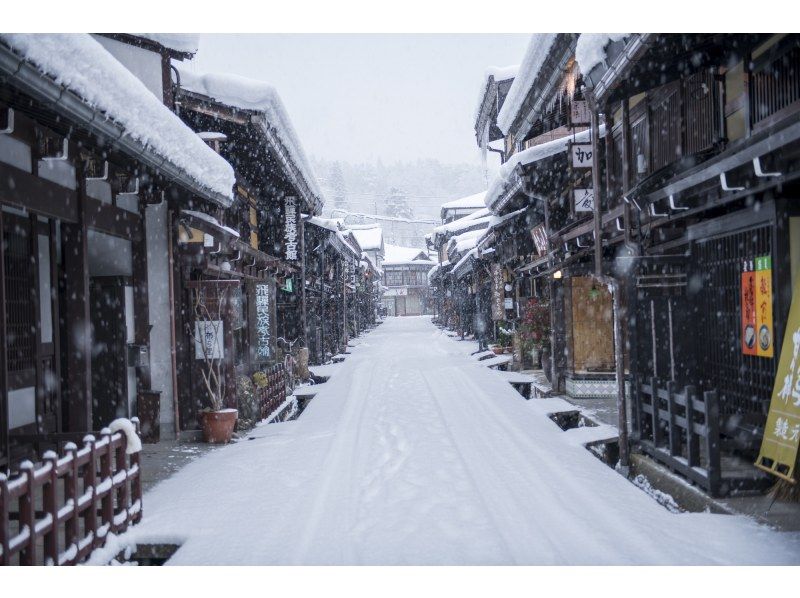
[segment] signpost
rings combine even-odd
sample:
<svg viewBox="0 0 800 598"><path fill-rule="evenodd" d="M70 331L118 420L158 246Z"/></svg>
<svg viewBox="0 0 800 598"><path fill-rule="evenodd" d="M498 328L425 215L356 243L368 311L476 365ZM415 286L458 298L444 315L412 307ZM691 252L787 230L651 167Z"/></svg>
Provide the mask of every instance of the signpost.
<svg viewBox="0 0 800 598"><path fill-rule="evenodd" d="M593 152L591 143L575 143L570 145L570 149L571 163L573 168L592 168L593 162Z"/></svg>
<svg viewBox="0 0 800 598"><path fill-rule="evenodd" d="M592 188L584 189L573 189L573 195L575 212L594 212L594 193Z"/></svg>
<svg viewBox="0 0 800 598"><path fill-rule="evenodd" d="M547 235L544 224L542 223L531 229L531 233L537 252L540 257L546 255L547 251Z"/></svg>
<svg viewBox="0 0 800 598"><path fill-rule="evenodd" d="M773 388L772 396L760 452L755 466L773 475L795 483L795 471L800 443L800 366L798 359L800 352L800 277L793 288L793 295L784 335L781 353ZM771 272L769 255L756 259L756 289L761 290L758 272ZM761 300L757 300L757 325L761 317ZM759 356L762 349L759 332L758 346ZM770 301L769 325L771 329L771 303Z"/></svg>
<svg viewBox="0 0 800 598"><path fill-rule="evenodd" d="M285 245L285 259L288 261L297 261L298 257L297 204L295 196L287 196L284 198L285 218L284 235Z"/></svg>
<svg viewBox="0 0 800 598"><path fill-rule="evenodd" d="M271 325L271 304L270 287L269 283L260 282L255 283L255 311L256 315L255 332L255 353L256 361L260 362L267 361L271 356L271 345L270 341Z"/></svg>

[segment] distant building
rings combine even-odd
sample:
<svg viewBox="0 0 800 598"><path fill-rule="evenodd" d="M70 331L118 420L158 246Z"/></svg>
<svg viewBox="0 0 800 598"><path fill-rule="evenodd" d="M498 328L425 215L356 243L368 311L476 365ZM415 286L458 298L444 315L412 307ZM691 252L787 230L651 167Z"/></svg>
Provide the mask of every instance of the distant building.
<svg viewBox="0 0 800 598"><path fill-rule="evenodd" d="M383 303L389 316L414 316L430 314L428 279L428 273L435 264L424 250L385 244L385 258L383 262L384 284L387 287L383 296Z"/></svg>

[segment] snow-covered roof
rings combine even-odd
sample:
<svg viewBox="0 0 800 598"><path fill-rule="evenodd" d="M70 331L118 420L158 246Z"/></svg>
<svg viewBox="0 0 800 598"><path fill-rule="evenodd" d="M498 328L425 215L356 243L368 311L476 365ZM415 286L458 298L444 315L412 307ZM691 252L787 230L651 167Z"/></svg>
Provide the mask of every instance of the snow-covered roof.
<svg viewBox="0 0 800 598"><path fill-rule="evenodd" d="M357 226L350 226L349 230L351 231L356 238L362 250L366 251L375 250L381 250L384 244L383 239L382 228L379 226L364 226L364 227L356 225Z"/></svg>
<svg viewBox="0 0 800 598"><path fill-rule="evenodd" d="M154 154L175 166L200 187L232 201L235 178L231 165L210 148L129 71L98 42L87 34L5 34L0 34L0 40L43 73L75 95L91 109L100 112L125 130L125 134L141 144Z"/></svg>
<svg viewBox="0 0 800 598"><path fill-rule="evenodd" d="M196 54L199 48L199 35L195 34L175 33L134 33L133 35L144 38L159 44L167 49L186 54Z"/></svg>
<svg viewBox="0 0 800 598"><path fill-rule="evenodd" d="M325 218L317 216L311 216L306 219L306 222L328 230L336 232L340 230L338 224L335 220Z"/></svg>
<svg viewBox="0 0 800 598"><path fill-rule="evenodd" d="M473 208L478 209L484 207L486 191L485 190L478 193L447 202L441 205L441 210L456 209L468 209Z"/></svg>
<svg viewBox="0 0 800 598"><path fill-rule="evenodd" d="M262 113L265 119L265 126L270 127L276 132L277 136L286 149L312 194L321 204L323 196L312 168L306 157L290 119L275 88L264 82L235 75L214 73L200 74L189 71L186 67L175 65L180 74L180 84L182 89L209 97L223 104L245 110L250 110Z"/></svg>
<svg viewBox="0 0 800 598"><path fill-rule="evenodd" d="M501 67L495 66L488 67L485 72L485 80L492 76L495 81L502 81L514 78L516 77L520 67L520 64Z"/></svg>
<svg viewBox="0 0 800 598"><path fill-rule="evenodd" d="M488 223L491 213L488 209L484 207L468 215L445 224L435 227L433 231L435 235L445 235L451 233L456 233L465 229L476 226L485 222Z"/></svg>
<svg viewBox="0 0 800 598"><path fill-rule="evenodd" d="M575 54L576 60L582 73L586 74L590 73L593 68L604 61L606 57L605 50L609 43L618 41L629 35L629 33L583 33L578 37Z"/></svg>
<svg viewBox="0 0 800 598"><path fill-rule="evenodd" d="M566 151L570 142L588 142L591 138L591 130L587 129L574 135L570 135L526 149L515 154L500 167L486 194L486 207L492 207L500 197L512 176L517 165L526 165ZM604 135L604 127L600 126L600 135Z"/></svg>
<svg viewBox="0 0 800 598"><path fill-rule="evenodd" d="M451 238L448 244L448 252L453 249L456 253L461 254L477 246L479 240L483 237L487 230L487 228L478 229L466 232Z"/></svg>
<svg viewBox="0 0 800 598"><path fill-rule="evenodd" d="M497 125L504 134L508 134L509 129L518 113L550 50L558 35L551 33L538 33L532 35L522 63L500 111L497 118Z"/></svg>
<svg viewBox="0 0 800 598"><path fill-rule="evenodd" d="M385 258L383 262L383 267L395 265L408 265L412 264L416 265L421 264L431 263L430 259L427 255L426 251L418 248L411 248L394 245L386 243L385 246Z"/></svg>

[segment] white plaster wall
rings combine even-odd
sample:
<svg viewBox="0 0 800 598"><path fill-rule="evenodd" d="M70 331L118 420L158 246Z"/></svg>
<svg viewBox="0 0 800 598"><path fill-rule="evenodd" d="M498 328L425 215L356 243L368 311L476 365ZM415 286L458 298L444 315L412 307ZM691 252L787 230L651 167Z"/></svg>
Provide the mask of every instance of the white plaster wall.
<svg viewBox="0 0 800 598"><path fill-rule="evenodd" d="M149 309L151 329L150 334L150 346L151 384L153 389L161 392L160 414L161 438L173 438L175 434L174 401L172 381L171 342L171 329L169 293L168 230L167 202L147 206L146 213L148 284Z"/></svg>

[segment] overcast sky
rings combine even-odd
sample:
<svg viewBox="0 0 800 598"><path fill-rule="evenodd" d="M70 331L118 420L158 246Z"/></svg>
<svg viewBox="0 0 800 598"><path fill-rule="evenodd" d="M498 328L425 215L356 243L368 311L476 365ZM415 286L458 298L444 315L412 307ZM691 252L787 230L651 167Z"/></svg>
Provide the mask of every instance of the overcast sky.
<svg viewBox="0 0 800 598"><path fill-rule="evenodd" d="M480 162L472 125L485 67L518 64L522 59L529 36L518 34L444 34L438 35L324 34L240 34L204 35L191 68L200 72L228 72L266 81L276 87L293 122L307 154L326 159L356 162L381 159L385 162L432 157L446 163Z"/></svg>

